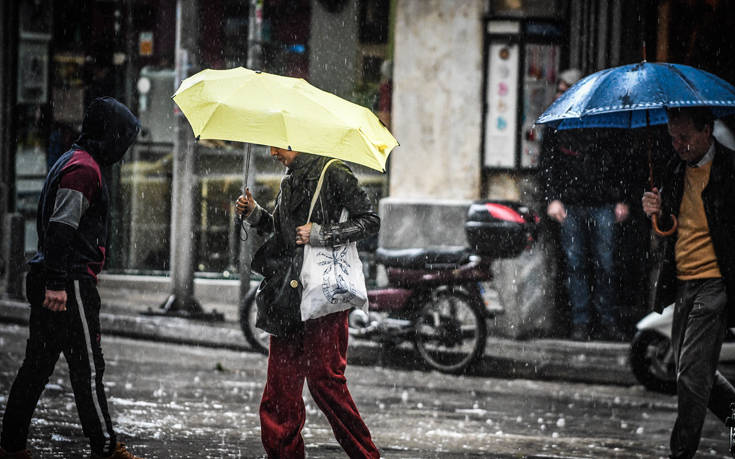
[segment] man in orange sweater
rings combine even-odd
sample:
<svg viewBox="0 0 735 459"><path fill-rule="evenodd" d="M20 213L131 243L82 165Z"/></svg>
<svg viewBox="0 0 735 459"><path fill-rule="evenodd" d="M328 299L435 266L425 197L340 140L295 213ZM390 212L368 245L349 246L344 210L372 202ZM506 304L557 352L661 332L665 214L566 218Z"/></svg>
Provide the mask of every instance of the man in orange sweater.
<svg viewBox="0 0 735 459"><path fill-rule="evenodd" d="M652 279L651 304L658 311L675 300L675 306L672 339L677 375L678 415L672 432L670 444L672 458L692 458L696 452L708 406L723 422L729 414L729 404L735 401L735 389L716 369L728 322L732 323L735 298L735 153L718 143L713 137L713 116L707 108L668 109L668 127L674 148L678 155L669 162L660 194L657 188L643 194L642 207L648 216L658 215L663 229L674 223L665 221L671 214L678 217L678 230L671 236L658 238L654 252L655 264Z"/></svg>

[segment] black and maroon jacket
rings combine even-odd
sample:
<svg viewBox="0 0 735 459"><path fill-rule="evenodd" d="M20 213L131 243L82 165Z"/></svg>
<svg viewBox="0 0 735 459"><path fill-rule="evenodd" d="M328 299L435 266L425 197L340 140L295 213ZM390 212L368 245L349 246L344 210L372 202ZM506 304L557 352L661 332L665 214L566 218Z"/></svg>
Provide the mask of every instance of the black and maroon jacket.
<svg viewBox="0 0 735 459"><path fill-rule="evenodd" d="M104 265L108 231L109 192L100 168L120 160L137 136L141 126L135 116L122 104L110 97L95 99L86 111L81 134L71 149L58 159L49 172L43 187L38 207L37 217L38 251L29 263L33 269L43 272L47 290L64 290L68 279L96 278Z"/></svg>

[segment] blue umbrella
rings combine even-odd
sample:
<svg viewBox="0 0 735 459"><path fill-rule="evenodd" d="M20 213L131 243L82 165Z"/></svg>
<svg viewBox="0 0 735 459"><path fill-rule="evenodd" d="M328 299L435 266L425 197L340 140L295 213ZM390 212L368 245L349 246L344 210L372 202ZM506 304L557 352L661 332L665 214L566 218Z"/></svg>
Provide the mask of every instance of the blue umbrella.
<svg viewBox="0 0 735 459"><path fill-rule="evenodd" d="M735 114L735 86L710 73L686 65L644 62L621 66L600 71L586 77L577 82L552 104L547 109L537 120L536 124L546 124L558 129L589 128L634 128L667 123L665 108L680 107L709 107L716 118Z"/></svg>
<svg viewBox="0 0 735 459"><path fill-rule="evenodd" d="M577 82L548 107L535 123L549 125L557 129L594 128L636 128L667 123L666 108L709 107L716 118L735 114L735 87L715 75L686 65L665 63L650 63L644 62L607 69L589 75ZM653 228L659 235L666 236L673 234L679 224L672 214L673 227L666 231L659 229L656 215L652 215ZM649 148L649 182L653 188L653 167Z"/></svg>

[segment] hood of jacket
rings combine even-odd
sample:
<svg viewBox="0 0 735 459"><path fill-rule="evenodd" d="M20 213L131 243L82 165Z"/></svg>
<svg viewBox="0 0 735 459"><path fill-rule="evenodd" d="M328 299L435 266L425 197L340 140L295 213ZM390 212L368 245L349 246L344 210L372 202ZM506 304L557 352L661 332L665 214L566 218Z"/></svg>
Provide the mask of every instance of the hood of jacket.
<svg viewBox="0 0 735 459"><path fill-rule="evenodd" d="M105 166L113 164L120 160L135 140L140 130L140 123L127 107L112 97L102 97L94 100L89 106L84 117L81 135L75 142L88 151L100 164Z"/></svg>

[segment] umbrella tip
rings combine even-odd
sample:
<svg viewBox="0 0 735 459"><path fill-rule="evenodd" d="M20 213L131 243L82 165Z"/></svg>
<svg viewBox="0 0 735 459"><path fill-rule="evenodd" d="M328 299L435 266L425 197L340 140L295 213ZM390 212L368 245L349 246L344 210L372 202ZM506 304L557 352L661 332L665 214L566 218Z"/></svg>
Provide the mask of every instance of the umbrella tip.
<svg viewBox="0 0 735 459"><path fill-rule="evenodd" d="M289 144L288 146L288 150L291 151L292 151L292 148Z"/></svg>

